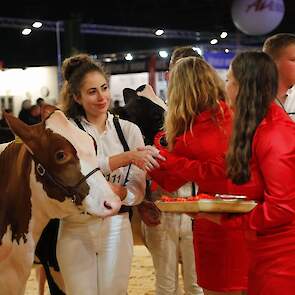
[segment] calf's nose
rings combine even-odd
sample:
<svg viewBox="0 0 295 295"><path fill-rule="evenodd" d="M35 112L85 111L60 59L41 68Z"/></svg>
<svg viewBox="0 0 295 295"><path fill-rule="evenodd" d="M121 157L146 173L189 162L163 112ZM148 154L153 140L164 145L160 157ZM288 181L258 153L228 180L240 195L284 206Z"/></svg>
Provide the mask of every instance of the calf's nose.
<svg viewBox="0 0 295 295"><path fill-rule="evenodd" d="M122 205L120 200L115 200L117 201L104 201L104 204L103 202L105 209L107 209L108 210L110 214L114 214L118 213L118 212L120 209L121 205Z"/></svg>

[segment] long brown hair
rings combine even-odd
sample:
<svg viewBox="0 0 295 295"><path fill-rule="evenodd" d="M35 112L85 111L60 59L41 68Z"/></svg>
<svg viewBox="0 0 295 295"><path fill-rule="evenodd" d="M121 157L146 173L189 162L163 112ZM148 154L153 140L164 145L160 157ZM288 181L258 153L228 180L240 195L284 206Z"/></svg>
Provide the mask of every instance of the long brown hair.
<svg viewBox="0 0 295 295"><path fill-rule="evenodd" d="M252 143L255 132L258 126L265 116L271 103L276 95L278 87L278 74L276 66L272 59L266 53L260 52L248 52L239 53L232 62L231 67L232 73L239 86L238 94L234 103L235 115L234 114L233 130L227 157L227 169L228 175L234 183L239 184L247 182L250 178L250 173L249 164L252 154Z"/></svg>
<svg viewBox="0 0 295 295"><path fill-rule="evenodd" d="M62 65L62 73L64 81L61 92L59 106L69 118L75 118L85 116L85 112L82 106L75 101L74 97L80 95L81 86L86 75L91 72L98 72L103 75L108 82L108 76L104 70L101 64L94 60L90 55L86 54L78 54L65 59Z"/></svg>
<svg viewBox="0 0 295 295"><path fill-rule="evenodd" d="M165 118L164 127L169 149L171 150L174 144L176 137L184 133L190 129L191 130L196 116L206 110L218 109L220 99L224 99L225 95L224 91L223 82L214 69L202 59L195 57L186 57L179 60L173 67L171 73L171 77L168 84L168 110Z"/></svg>

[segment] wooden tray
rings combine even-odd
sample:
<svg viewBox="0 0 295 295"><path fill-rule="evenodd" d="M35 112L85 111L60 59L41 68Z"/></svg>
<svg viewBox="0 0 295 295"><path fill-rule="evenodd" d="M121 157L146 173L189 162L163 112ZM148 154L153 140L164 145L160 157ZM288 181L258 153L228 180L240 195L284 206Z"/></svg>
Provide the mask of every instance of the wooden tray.
<svg viewBox="0 0 295 295"><path fill-rule="evenodd" d="M203 200L195 201L174 202L170 202L156 201L155 204L160 210L164 212L185 213L207 212L216 213L245 213L250 211L258 204L254 201L246 201L237 199L221 200L207 200Z"/></svg>

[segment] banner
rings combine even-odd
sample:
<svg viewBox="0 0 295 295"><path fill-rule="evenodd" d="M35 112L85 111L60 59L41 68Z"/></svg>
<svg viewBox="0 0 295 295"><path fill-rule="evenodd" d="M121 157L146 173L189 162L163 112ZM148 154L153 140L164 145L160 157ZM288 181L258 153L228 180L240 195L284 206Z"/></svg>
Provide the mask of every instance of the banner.
<svg viewBox="0 0 295 295"><path fill-rule="evenodd" d="M204 53L204 57L207 62L212 66L217 69L228 69L231 62L235 55L235 52L230 52L226 53L222 51L209 51Z"/></svg>
<svg viewBox="0 0 295 295"><path fill-rule="evenodd" d="M143 60L123 61L112 62L108 63L104 63L104 67L107 71L108 73L113 74L123 74L132 73L149 72L149 59L141 59ZM169 61L168 59L164 59L160 58L162 59L156 59L154 66L156 71L165 71L168 69L169 65Z"/></svg>

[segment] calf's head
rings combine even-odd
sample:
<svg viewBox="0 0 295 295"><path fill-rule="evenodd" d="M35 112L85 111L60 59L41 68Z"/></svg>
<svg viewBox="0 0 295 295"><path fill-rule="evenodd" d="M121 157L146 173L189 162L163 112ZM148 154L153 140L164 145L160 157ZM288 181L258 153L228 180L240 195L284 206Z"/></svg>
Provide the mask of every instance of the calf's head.
<svg viewBox="0 0 295 295"><path fill-rule="evenodd" d="M87 133L81 130L69 121L61 111L52 106L46 105L43 108L43 113L47 116L41 123L31 126L27 125L10 114L6 114L5 117L14 133L18 136L29 152L35 164L35 169L36 181L41 183L50 203L58 206L59 211L64 209L64 216L82 211L94 215L103 217L115 214L119 211L121 204L119 197L115 195L100 171L98 165L94 141Z"/></svg>
<svg viewBox="0 0 295 295"><path fill-rule="evenodd" d="M167 107L163 100L156 96L151 86L149 85L142 85L135 90L128 88L123 89L123 94L125 103L125 107L127 111L128 115L127 119L138 125L142 132L144 136L145 140L145 144L149 144L152 145L154 138L158 131L162 128L164 120L164 114L167 109Z"/></svg>

